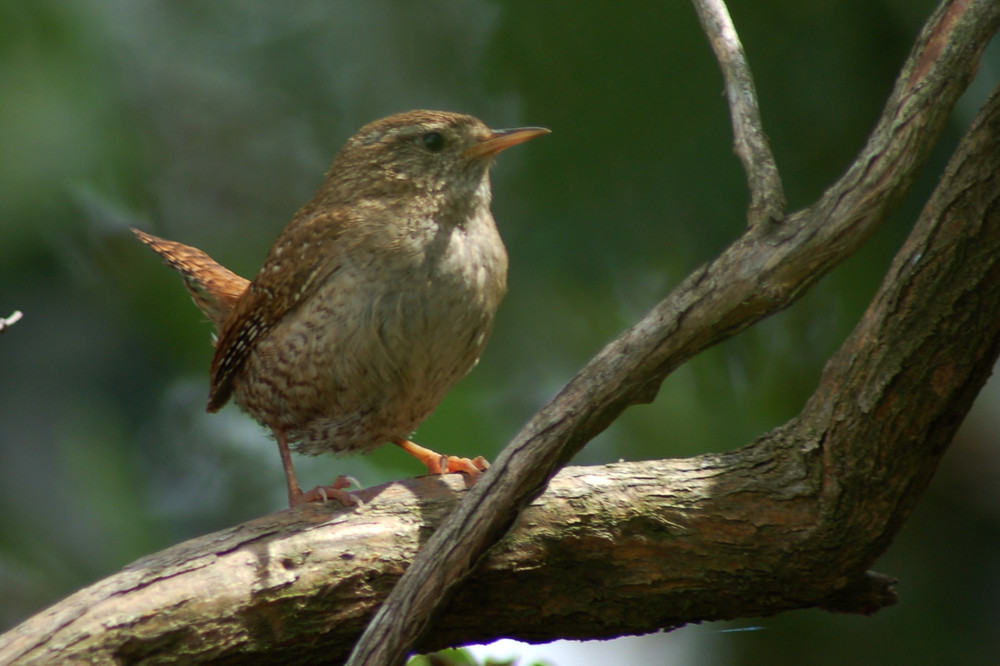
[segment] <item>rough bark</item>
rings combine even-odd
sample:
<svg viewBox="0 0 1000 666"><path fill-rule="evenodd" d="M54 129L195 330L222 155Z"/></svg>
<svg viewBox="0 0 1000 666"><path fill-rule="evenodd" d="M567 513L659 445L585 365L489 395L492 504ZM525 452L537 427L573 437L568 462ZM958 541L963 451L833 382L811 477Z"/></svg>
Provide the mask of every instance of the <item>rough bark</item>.
<svg viewBox="0 0 1000 666"><path fill-rule="evenodd" d="M374 627L395 627L389 653L359 650L356 663L393 663L418 634L420 650L505 636L536 640L611 636L673 627L692 621L761 615L814 606L848 612L871 612L894 600L891 579L867 571L908 515L1000 352L1000 96L994 95L967 135L866 314L825 370L817 391L797 418L736 452L694 458L565 470L518 516L558 466L629 404L651 398L668 372L695 353L785 306L867 238L908 186L1000 18L995 2L945 2L927 24L866 148L845 175L813 206L778 224L756 224L715 262L696 271L663 303L605 350L531 421L477 485L466 492L457 479L426 478L365 490L363 511L317 506L282 512L164 550L76 594L0 637L0 662L168 662L339 663L345 659L366 624L406 569L417 593L383 611Z"/></svg>

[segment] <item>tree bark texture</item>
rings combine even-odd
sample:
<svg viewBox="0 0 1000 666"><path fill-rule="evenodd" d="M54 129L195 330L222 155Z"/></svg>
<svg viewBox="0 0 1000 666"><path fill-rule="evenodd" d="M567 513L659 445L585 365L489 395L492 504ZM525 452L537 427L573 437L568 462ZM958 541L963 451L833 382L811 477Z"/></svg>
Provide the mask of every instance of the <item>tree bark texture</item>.
<svg viewBox="0 0 1000 666"><path fill-rule="evenodd" d="M848 171L815 205L776 224L756 224L717 260L693 273L670 297L605 350L529 423L480 482L467 492L456 477L425 477L362 491L363 510L314 505L267 516L154 554L62 601L0 637L0 663L341 663L404 572L417 586L407 602L383 611L378 621L401 632L389 642L425 650L506 636L531 640L608 637L674 627L693 621L764 615L807 606L867 614L895 600L891 579L867 571L905 520L1000 353L1000 95L995 94L971 127L864 317L825 369L818 389L796 419L736 451L693 458L565 469L536 497L556 468L630 404L651 398L668 372L697 352L784 307L867 238L911 181L1000 18L995 2L946 2L930 19L865 150ZM400 651L358 651L356 663L395 663Z"/></svg>

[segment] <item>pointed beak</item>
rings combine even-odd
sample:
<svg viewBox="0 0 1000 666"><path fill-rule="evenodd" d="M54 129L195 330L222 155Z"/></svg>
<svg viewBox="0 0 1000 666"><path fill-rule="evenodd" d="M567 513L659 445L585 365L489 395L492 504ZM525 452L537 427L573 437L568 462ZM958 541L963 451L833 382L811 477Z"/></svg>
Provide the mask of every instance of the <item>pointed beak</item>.
<svg viewBox="0 0 1000 666"><path fill-rule="evenodd" d="M463 151L462 156L468 159L482 159L494 156L501 151L512 146L522 143L536 137L551 133L549 129L537 127L520 128L501 130L492 130L490 134L476 144Z"/></svg>

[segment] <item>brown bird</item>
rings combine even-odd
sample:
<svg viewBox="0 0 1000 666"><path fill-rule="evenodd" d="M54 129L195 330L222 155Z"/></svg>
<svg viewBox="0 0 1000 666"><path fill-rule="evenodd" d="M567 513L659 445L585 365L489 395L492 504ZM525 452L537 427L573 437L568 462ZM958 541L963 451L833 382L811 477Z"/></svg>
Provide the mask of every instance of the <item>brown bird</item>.
<svg viewBox="0 0 1000 666"><path fill-rule="evenodd" d="M182 275L195 303L217 328L208 411L217 412L230 398L275 435L284 467L290 506L331 497L352 505L345 478L303 494L295 478L289 446L304 454L368 452L386 442L393 442L422 461L431 473L462 471L475 479L487 466L485 460L442 456L408 440L415 428L432 413L447 391L475 365L490 335L496 311L506 289L507 256L490 211L490 167L499 151L549 132L541 127L494 131L472 116L437 111L411 111L371 122L349 139L336 158L316 196L296 213L271 249L252 282L226 269L198 249L132 230Z"/></svg>

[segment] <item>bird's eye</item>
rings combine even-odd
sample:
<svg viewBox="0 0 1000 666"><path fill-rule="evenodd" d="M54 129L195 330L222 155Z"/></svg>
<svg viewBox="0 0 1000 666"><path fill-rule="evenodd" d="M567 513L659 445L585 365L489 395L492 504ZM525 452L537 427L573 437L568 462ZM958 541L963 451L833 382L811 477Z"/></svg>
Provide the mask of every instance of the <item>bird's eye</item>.
<svg viewBox="0 0 1000 666"><path fill-rule="evenodd" d="M432 152L440 152L445 147L445 140L441 133L434 131L425 133L422 137L422 143L426 149Z"/></svg>

